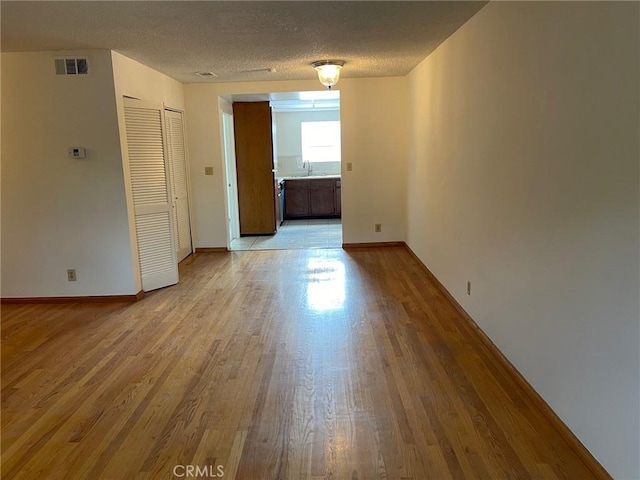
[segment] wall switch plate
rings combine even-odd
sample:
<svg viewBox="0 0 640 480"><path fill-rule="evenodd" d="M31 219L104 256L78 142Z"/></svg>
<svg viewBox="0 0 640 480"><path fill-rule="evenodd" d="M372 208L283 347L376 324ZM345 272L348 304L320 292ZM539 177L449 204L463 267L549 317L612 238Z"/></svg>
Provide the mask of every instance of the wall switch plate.
<svg viewBox="0 0 640 480"><path fill-rule="evenodd" d="M213 167L209 166L206 166L205 169L205 175L213 175L214 173Z"/></svg>
<svg viewBox="0 0 640 480"><path fill-rule="evenodd" d="M380 231L381 233L381 224L377 223L379 224L375 224L375 232L379 233Z"/></svg>
<svg viewBox="0 0 640 480"><path fill-rule="evenodd" d="M469 281L467 281L467 295L471 295L471 282Z"/></svg>
<svg viewBox="0 0 640 480"><path fill-rule="evenodd" d="M73 282L74 282L77 280L76 273L75 269L68 269L67 272L68 281Z"/></svg>
<svg viewBox="0 0 640 480"><path fill-rule="evenodd" d="M346 166L346 170L348 171L352 171L352 164L351 162L347 162Z"/></svg>

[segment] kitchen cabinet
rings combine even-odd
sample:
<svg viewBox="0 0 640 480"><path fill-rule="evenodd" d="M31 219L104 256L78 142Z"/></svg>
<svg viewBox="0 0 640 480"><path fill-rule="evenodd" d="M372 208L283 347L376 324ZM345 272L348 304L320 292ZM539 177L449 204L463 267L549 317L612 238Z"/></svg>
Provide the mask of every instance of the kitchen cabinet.
<svg viewBox="0 0 640 480"><path fill-rule="evenodd" d="M289 179L285 181L285 218L340 217L341 213L340 188L341 179L331 178L301 178L299 179Z"/></svg>
<svg viewBox="0 0 640 480"><path fill-rule="evenodd" d="M309 216L309 180L286 180L284 189L285 193L285 218L303 218Z"/></svg>
<svg viewBox="0 0 640 480"><path fill-rule="evenodd" d="M273 234L277 231L277 190L274 170L271 109L268 102L235 102L233 106L234 128L238 194L238 203L240 230L240 235L250 235Z"/></svg>
<svg viewBox="0 0 640 480"><path fill-rule="evenodd" d="M335 179L318 179L316 180L309 180L309 216L330 216L335 215Z"/></svg>

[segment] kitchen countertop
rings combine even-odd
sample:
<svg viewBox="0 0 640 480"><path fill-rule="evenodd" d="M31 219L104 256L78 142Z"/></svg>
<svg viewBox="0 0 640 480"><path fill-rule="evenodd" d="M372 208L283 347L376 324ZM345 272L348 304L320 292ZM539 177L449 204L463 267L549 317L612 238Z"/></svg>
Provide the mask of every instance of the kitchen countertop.
<svg viewBox="0 0 640 480"><path fill-rule="evenodd" d="M297 180L320 179L340 179L342 175L311 175L309 176L291 176L279 177L279 181L288 180Z"/></svg>

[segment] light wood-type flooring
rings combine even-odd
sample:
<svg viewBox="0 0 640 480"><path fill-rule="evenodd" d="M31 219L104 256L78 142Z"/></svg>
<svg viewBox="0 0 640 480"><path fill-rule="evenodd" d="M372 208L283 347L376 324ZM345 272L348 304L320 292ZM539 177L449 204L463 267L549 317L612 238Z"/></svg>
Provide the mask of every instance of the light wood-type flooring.
<svg viewBox="0 0 640 480"><path fill-rule="evenodd" d="M195 254L181 264L179 285L154 292L135 304L5 305L2 309L2 479L138 479L206 478L251 479L406 479L593 479L586 467L508 375L404 247L399 248L288 250Z"/></svg>

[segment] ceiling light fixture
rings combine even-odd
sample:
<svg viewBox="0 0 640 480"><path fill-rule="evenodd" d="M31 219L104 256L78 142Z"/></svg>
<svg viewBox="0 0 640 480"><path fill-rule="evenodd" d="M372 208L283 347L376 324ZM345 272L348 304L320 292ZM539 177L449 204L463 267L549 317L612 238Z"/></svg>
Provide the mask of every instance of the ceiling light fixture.
<svg viewBox="0 0 640 480"><path fill-rule="evenodd" d="M345 62L341 60L320 60L312 63L311 65L317 70L319 81L330 90L339 81L340 71L343 66L344 66Z"/></svg>

